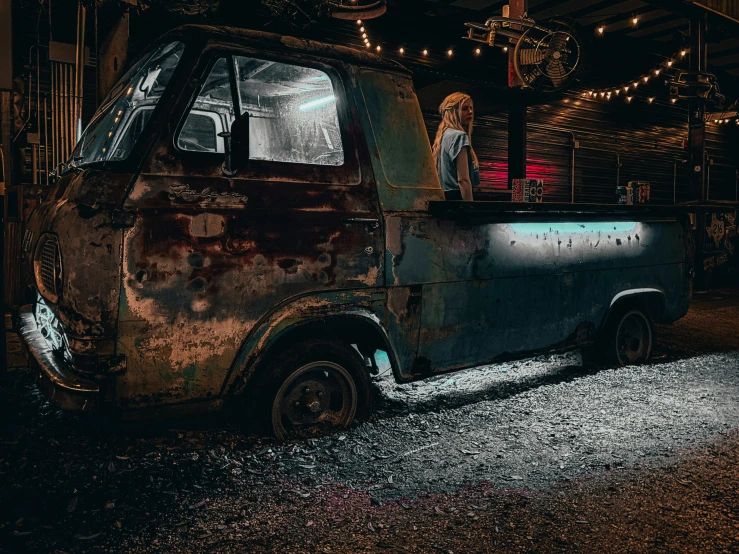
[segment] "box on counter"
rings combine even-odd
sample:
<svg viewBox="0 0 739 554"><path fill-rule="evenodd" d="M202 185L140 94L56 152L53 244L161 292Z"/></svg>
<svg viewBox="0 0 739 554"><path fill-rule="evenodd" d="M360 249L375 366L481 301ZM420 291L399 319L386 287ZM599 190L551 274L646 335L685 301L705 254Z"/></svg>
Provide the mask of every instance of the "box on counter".
<svg viewBox="0 0 739 554"><path fill-rule="evenodd" d="M512 179L512 202L543 202L543 191L544 181L539 179Z"/></svg>

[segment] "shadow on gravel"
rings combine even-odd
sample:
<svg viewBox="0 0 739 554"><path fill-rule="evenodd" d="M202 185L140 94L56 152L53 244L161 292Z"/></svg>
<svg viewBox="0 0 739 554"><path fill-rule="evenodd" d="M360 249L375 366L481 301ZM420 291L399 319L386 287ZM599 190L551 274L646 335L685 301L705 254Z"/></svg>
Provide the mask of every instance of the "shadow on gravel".
<svg viewBox="0 0 739 554"><path fill-rule="evenodd" d="M531 376L519 377L513 375L504 381L498 380L481 384L472 390L461 390L457 389L446 391L434 390L434 384L449 378L449 374L428 379L417 385L429 390L426 398L416 398L409 402L406 398L384 394L382 390L375 386L375 419L382 419L410 413L422 414L443 409L454 409L486 400L499 400L506 399L542 386L563 383L594 374L609 368L605 367L585 367L581 364L570 364L549 369L549 361L537 361L537 365L541 366L543 372ZM465 375L471 376L482 368L465 369ZM404 386L396 386L396 391Z"/></svg>

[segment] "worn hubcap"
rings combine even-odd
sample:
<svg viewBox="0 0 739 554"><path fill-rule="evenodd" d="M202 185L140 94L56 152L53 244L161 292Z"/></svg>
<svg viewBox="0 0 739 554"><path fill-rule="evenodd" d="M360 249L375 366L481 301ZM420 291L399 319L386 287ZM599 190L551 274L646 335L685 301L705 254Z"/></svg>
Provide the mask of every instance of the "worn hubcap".
<svg viewBox="0 0 739 554"><path fill-rule="evenodd" d="M651 342L651 332L647 321L644 315L638 312L631 312L624 317L619 326L617 334L617 353L620 362L625 365L641 362L646 360L649 354Z"/></svg>
<svg viewBox="0 0 739 554"><path fill-rule="evenodd" d="M282 439L305 432L325 431L333 427L345 427L353 421L357 406L357 391L353 380L345 368L336 363L327 361L319 361L304 365L290 375L280 388L275 398L272 409L272 425L278 438Z"/></svg>

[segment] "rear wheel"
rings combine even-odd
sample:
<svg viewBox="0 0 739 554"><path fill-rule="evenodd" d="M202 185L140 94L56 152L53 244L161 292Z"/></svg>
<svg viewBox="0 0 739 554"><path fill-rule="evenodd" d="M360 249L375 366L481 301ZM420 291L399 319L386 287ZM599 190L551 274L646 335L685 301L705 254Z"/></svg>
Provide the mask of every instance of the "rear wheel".
<svg viewBox="0 0 739 554"><path fill-rule="evenodd" d="M257 416L263 428L281 440L298 437L330 433L348 426L357 418L362 419L371 413L372 397L368 371L360 354L352 347L339 341L314 339L299 342L272 358L265 368L267 374L249 387L253 390L252 398L263 398L258 403L259 408Z"/></svg>
<svg viewBox="0 0 739 554"><path fill-rule="evenodd" d="M638 309L632 309L623 312L617 320L618 322L611 331L609 346L609 356L621 366L640 364L646 362L651 354L653 331L652 321L648 314Z"/></svg>
<svg viewBox="0 0 739 554"><path fill-rule="evenodd" d="M624 307L616 310L610 316L597 341L593 344L586 347L581 351L584 366L596 366L600 365L615 366L637 365L647 362L651 353L653 341L653 325L652 320L648 312L634 307Z"/></svg>

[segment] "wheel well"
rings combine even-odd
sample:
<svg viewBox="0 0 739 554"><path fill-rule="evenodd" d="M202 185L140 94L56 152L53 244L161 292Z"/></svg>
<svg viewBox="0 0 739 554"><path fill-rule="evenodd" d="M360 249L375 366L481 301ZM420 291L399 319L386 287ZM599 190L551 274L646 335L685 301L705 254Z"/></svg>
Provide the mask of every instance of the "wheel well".
<svg viewBox="0 0 739 554"><path fill-rule="evenodd" d="M653 321L659 321L666 308L666 302L663 292L655 291L635 293L622 296L614 301L610 308L608 315L609 319L611 315L629 307L640 309L646 311Z"/></svg>
<svg viewBox="0 0 739 554"><path fill-rule="evenodd" d="M284 350L286 346L301 341L309 339L338 339L355 346L363 356L369 356L377 350L386 351L393 370L397 376L398 369L397 360L387 337L373 322L362 316L343 315L309 320L286 329L270 342L245 371L243 378L238 380L242 384L238 388L242 389L251 378L260 366L266 365L274 355Z"/></svg>

